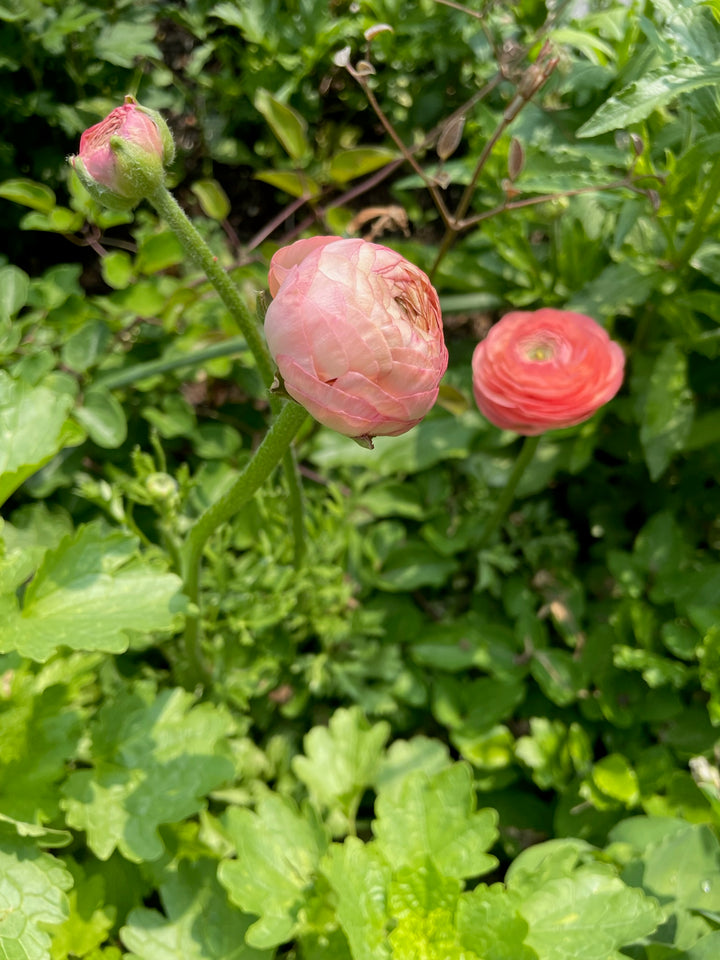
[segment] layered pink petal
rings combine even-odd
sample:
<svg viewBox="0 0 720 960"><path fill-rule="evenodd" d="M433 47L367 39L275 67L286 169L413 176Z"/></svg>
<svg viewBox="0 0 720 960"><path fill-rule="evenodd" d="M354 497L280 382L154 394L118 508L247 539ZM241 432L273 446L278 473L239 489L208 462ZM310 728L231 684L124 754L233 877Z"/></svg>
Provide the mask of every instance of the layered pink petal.
<svg viewBox="0 0 720 960"><path fill-rule="evenodd" d="M440 381L448 365L438 296L424 273L391 249L366 241L321 237L300 241L274 254L270 269L270 286L275 295L264 320L267 342L289 394L306 407L321 423L349 436L398 435L419 422L436 401Z"/></svg>

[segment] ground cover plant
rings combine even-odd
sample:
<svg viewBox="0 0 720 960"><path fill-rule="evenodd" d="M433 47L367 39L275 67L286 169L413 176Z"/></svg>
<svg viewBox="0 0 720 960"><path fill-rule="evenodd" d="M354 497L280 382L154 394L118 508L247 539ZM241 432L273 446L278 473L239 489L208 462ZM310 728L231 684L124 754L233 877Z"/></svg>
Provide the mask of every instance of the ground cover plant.
<svg viewBox="0 0 720 960"><path fill-rule="evenodd" d="M0 212L6 238L0 276L0 957L61 960L297 958L301 960L712 960L720 954L720 531L718 378L720 5L715 1L405 3L389 0L96 5L0 3L0 80L4 131L0 151Z"/></svg>

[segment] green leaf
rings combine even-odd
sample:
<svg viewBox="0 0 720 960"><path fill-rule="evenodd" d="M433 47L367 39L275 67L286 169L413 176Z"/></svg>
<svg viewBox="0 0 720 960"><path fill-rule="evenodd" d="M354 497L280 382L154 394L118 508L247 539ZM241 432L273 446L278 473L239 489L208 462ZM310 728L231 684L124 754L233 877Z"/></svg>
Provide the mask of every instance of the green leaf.
<svg viewBox="0 0 720 960"><path fill-rule="evenodd" d="M76 372L84 372L97 363L104 355L105 351L112 339L111 331L105 322L99 319L94 319L86 323L78 330L70 336L63 346L61 355L64 364Z"/></svg>
<svg viewBox="0 0 720 960"><path fill-rule="evenodd" d="M310 151L306 135L307 125L303 117L292 108L281 102L265 89L261 88L255 94L254 103L255 107L265 118L275 135L291 158L296 161L302 160Z"/></svg>
<svg viewBox="0 0 720 960"><path fill-rule="evenodd" d="M430 960L476 960L475 955L462 948L454 922L454 916L460 890L460 882L440 876L429 860L425 865L400 870L391 883L389 893L389 909L393 918L393 928L388 938L392 951L393 960L416 960L419 956Z"/></svg>
<svg viewBox="0 0 720 960"><path fill-rule="evenodd" d="M0 267L0 320L14 317L26 303L29 289L29 277L25 272L14 266Z"/></svg>
<svg viewBox="0 0 720 960"><path fill-rule="evenodd" d="M113 449L118 447L125 441L127 434L127 422L123 408L117 399L108 389L101 387L92 387L83 395L83 404L75 409L74 416L86 430L89 436L97 445L106 449Z"/></svg>
<svg viewBox="0 0 720 960"><path fill-rule="evenodd" d="M336 914L349 942L354 960L389 960L391 955L387 940L388 913L387 894L390 883L390 869L373 843L365 844L356 837L348 837L342 845L334 844L330 849L321 866L337 897Z"/></svg>
<svg viewBox="0 0 720 960"><path fill-rule="evenodd" d="M87 844L99 859L107 860L116 847L128 861L156 860L165 850L157 830L161 824L174 823L195 815L204 807L206 794L232 780L235 768L228 755L226 740L234 725L226 710L209 703L193 705L193 696L182 689L165 689L158 695L152 685L144 684L105 701L90 728L92 767L71 773L62 790L67 822L73 828L87 831Z"/></svg>
<svg viewBox="0 0 720 960"><path fill-rule="evenodd" d="M519 898L500 884L487 885L479 884L473 891L460 897L457 913L457 924L462 942L485 960L537 960L536 952L524 943L528 930L528 925L517 910Z"/></svg>
<svg viewBox="0 0 720 960"><path fill-rule="evenodd" d="M52 389L57 382L48 378L45 385L32 386L23 381L14 381L6 372L0 371L0 486L0 505L4 502L23 481L51 459L65 444L74 445L81 441L76 431L67 425L67 417L75 398L69 390Z"/></svg>
<svg viewBox="0 0 720 960"><path fill-rule="evenodd" d="M136 908L129 915L127 925L121 929L120 935L125 945L131 952L127 956L133 960L265 960L270 960L271 952L254 949L245 943L245 934L252 920L229 905L225 892L216 880L216 863L207 859L191 863L183 860L161 885L159 891L164 913L152 909Z"/></svg>
<svg viewBox="0 0 720 960"><path fill-rule="evenodd" d="M455 878L478 876L491 870L498 861L487 852L497 836L495 811L489 809L476 812L476 799L469 766L458 763L430 777L421 773L413 773L398 784L392 785L379 793L376 805L377 817L373 824L373 831L378 841L378 846L393 868L422 867L429 859L444 876Z"/></svg>
<svg viewBox="0 0 720 960"><path fill-rule="evenodd" d="M670 341L665 346L656 361L651 374L643 404L640 436L651 479L656 481L667 468L674 454L682 449L691 427L694 414L693 396L688 384L687 358L675 342Z"/></svg>
<svg viewBox="0 0 720 960"><path fill-rule="evenodd" d="M634 124L646 119L652 112L669 104L680 95L703 87L720 85L720 67L702 64L680 59L652 70L607 100L577 132L578 137L591 137Z"/></svg>
<svg viewBox="0 0 720 960"><path fill-rule="evenodd" d="M531 663L531 673L546 696L553 702L559 706L567 706L575 700L584 685L584 678L581 666L568 651L549 648L534 651Z"/></svg>
<svg viewBox="0 0 720 960"><path fill-rule="evenodd" d="M593 864L580 867L571 876L551 880L520 904L519 911L530 926L526 941L543 960L564 960L581 957L585 960L624 960L618 949L652 933L665 916L655 900L647 897L639 890L630 888L603 866Z"/></svg>
<svg viewBox="0 0 720 960"><path fill-rule="evenodd" d="M72 878L58 859L39 850L31 840L10 836L0 836L0 957L4 960L48 960L51 939L47 928L63 922L69 914L66 892L72 885Z"/></svg>
<svg viewBox="0 0 720 960"><path fill-rule="evenodd" d="M51 212L57 202L54 192L45 185L25 178L15 178L0 183L0 197L4 198L46 214Z"/></svg>
<svg viewBox="0 0 720 960"><path fill-rule="evenodd" d="M92 523L79 528L75 535L64 538L57 548L48 552L25 593L21 609L15 596L0 597L0 611L5 618L0 651L16 650L23 656L44 662L60 645L78 649L123 652L129 644L128 631L168 630L183 607L183 601L179 593L181 582L175 574L166 573L147 560L138 556L136 538L118 530L110 532L101 523Z"/></svg>
<svg viewBox="0 0 720 960"><path fill-rule="evenodd" d="M151 235L141 243L135 263L135 267L138 272L147 275L159 272L182 262L184 257L183 249L175 234L169 231L164 231L160 233Z"/></svg>
<svg viewBox="0 0 720 960"><path fill-rule="evenodd" d="M100 265L103 278L108 285L115 289L125 289L130 283L134 275L133 260L126 251L112 251L100 260Z"/></svg>
<svg viewBox="0 0 720 960"><path fill-rule="evenodd" d="M640 795L637 775L625 757L620 754L614 753L603 757L594 764L590 775L591 785L603 796L619 802L628 807L636 805L639 801ZM586 796L592 803L594 798L594 790L587 795L581 787L581 795ZM603 805L598 805L601 810Z"/></svg>
<svg viewBox="0 0 720 960"><path fill-rule="evenodd" d="M711 829L703 823L675 831L650 848L643 856L644 868L642 879L643 888L664 903L672 901L676 907L720 914L720 844Z"/></svg>
<svg viewBox="0 0 720 960"><path fill-rule="evenodd" d="M228 837L237 849L237 859L221 863L217 876L233 901L243 910L260 918L249 928L246 938L250 945L263 949L273 947L290 939L296 929L298 912L309 897L321 857L327 847L327 837L322 827L310 811L299 812L292 802L269 792L260 801L254 813L246 809L230 808L224 820Z"/></svg>
<svg viewBox="0 0 720 960"><path fill-rule="evenodd" d="M314 197L319 195L320 187L318 183L302 172L288 171L265 171L255 174L256 179L276 187L294 197Z"/></svg>
<svg viewBox="0 0 720 960"><path fill-rule="evenodd" d="M10 817L38 822L55 821L59 815L57 783L66 776L68 763L74 760L83 729L83 715L78 705L95 679L92 670L93 663L85 656L65 660L65 677L58 676L58 671L51 666L36 673L27 668L14 670L4 677L4 697L0 701L0 740L3 746L0 755L0 809ZM38 836L33 832L18 830L23 835Z"/></svg>
<svg viewBox="0 0 720 960"><path fill-rule="evenodd" d="M27 214L20 220L20 229L25 230L34 230L66 234L74 233L80 229L85 221L82 213L76 212L65 207L55 206L47 213L34 211Z"/></svg>
<svg viewBox="0 0 720 960"><path fill-rule="evenodd" d="M67 864L73 876L74 885L68 896L69 906L69 915L60 927L54 932L51 953L52 960L65 960L69 957L84 957L105 942L116 918L116 908L109 900L106 884L102 876L95 874L87 876L80 865L69 859Z"/></svg>
<svg viewBox="0 0 720 960"><path fill-rule="evenodd" d="M202 179L194 182L191 186L192 193L196 196L205 215L219 222L226 220L231 211L231 205L228 197L221 185L215 179Z"/></svg>
<svg viewBox="0 0 720 960"><path fill-rule="evenodd" d="M383 147L362 146L348 149L335 154L330 161L328 172L330 179L338 183L343 184L351 180L369 173L397 159L397 152Z"/></svg>
<svg viewBox="0 0 720 960"><path fill-rule="evenodd" d="M320 810L327 810L340 814L334 824L340 832L345 832L352 825L363 793L372 783L378 771L385 744L391 732L390 724L383 721L370 726L358 707L338 709L330 719L328 727L314 727L303 739L305 755L293 759L294 772L307 787L311 798Z"/></svg>
<svg viewBox="0 0 720 960"><path fill-rule="evenodd" d="M131 68L135 65L136 59L141 57L162 60L162 53L154 41L157 28L155 22L131 23L124 19L113 24L106 26L94 41L93 48L97 58L108 62L120 67Z"/></svg>

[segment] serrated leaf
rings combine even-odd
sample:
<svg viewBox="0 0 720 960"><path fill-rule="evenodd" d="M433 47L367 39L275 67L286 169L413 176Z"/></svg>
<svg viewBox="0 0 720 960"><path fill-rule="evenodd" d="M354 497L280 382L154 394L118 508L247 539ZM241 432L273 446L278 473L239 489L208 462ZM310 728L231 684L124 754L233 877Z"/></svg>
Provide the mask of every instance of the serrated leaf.
<svg viewBox="0 0 720 960"><path fill-rule="evenodd" d="M48 960L51 939L47 928L63 922L68 914L68 903L65 893L72 885L72 879L60 860L39 850L30 839L3 837L0 841L0 959L5 960Z"/></svg>
<svg viewBox="0 0 720 960"><path fill-rule="evenodd" d="M670 63L649 72L607 100L577 132L578 137L592 137L642 121L657 109L666 106L682 94L705 87L720 85L720 67L683 60Z"/></svg>
<svg viewBox="0 0 720 960"><path fill-rule="evenodd" d="M226 833L237 849L237 860L223 862L218 869L218 878L227 891L231 900L245 911L260 917L249 929L246 938L250 945L263 949L273 947L291 938L295 930L298 911L306 901L322 856L327 846L327 838L323 829L309 811L301 812L290 801L269 792L258 803L256 812L232 807L225 816Z"/></svg>
<svg viewBox="0 0 720 960"><path fill-rule="evenodd" d="M14 596L0 598L0 611L4 618L0 641L0 651L16 650L23 656L44 662L61 645L76 649L123 652L129 644L128 631L166 630L172 626L175 616L185 607L180 593L181 581L175 574L166 573L137 555L137 539L121 531L108 531L103 524L93 523L82 527L72 536L64 538L57 548L48 552L25 593L21 608Z"/></svg>
<svg viewBox="0 0 720 960"><path fill-rule="evenodd" d="M650 377L642 409L642 419L640 435L651 479L656 480L664 473L674 454L682 449L691 427L694 414L693 396L688 384L687 357L673 341L666 344L656 361Z"/></svg>
<svg viewBox="0 0 720 960"><path fill-rule="evenodd" d="M332 181L342 184L379 169L397 158L397 153L387 148L368 146L359 146L336 153L331 159L328 170L328 176Z"/></svg>
<svg viewBox="0 0 720 960"><path fill-rule="evenodd" d="M116 918L116 908L109 900L108 893L104 879L98 873L87 877L81 867L71 859L67 864L73 877L74 882L72 890L68 893L69 914L63 923L54 932L50 956L54 960L66 960L70 957L84 957L105 942Z"/></svg>
<svg viewBox="0 0 720 960"><path fill-rule="evenodd" d="M127 422L123 408L115 396L106 388L99 386L88 389L84 395L82 405L76 408L74 412L75 417L87 432L91 440L99 446L106 449L115 449L123 443L127 435Z"/></svg>
<svg viewBox="0 0 720 960"><path fill-rule="evenodd" d="M380 850L394 868L424 866L429 858L444 876L459 878L481 875L494 867L498 861L486 852L495 840L497 816L494 810L475 811L476 801L470 768L464 764L459 763L430 777L417 772L379 793L376 805L377 817L372 826Z"/></svg>
<svg viewBox="0 0 720 960"><path fill-rule="evenodd" d="M216 880L216 865L214 861L201 860L192 864L183 860L175 873L169 874L159 891L164 913L152 909L136 908L129 913L127 925L119 931L124 944L132 952L126 956L134 960L265 960L271 958L271 952L254 949L245 943L245 934L252 920L229 905L225 891Z"/></svg>
<svg viewBox="0 0 720 960"><path fill-rule="evenodd" d="M0 183L0 197L44 213L48 213L54 208L56 201L55 193L45 185L25 178L14 178Z"/></svg>
<svg viewBox="0 0 720 960"><path fill-rule="evenodd" d="M310 151L306 135L307 125L303 117L295 110L277 99L267 90L261 88L255 94L254 103L255 107L265 118L275 135L291 158L296 161L303 159Z"/></svg>
<svg viewBox="0 0 720 960"><path fill-rule="evenodd" d="M71 431L66 430L67 417L75 399L71 393L55 390L49 385L32 386L24 381L14 380L4 372L0 370L0 505L4 502L22 482L46 463L60 450L66 441L79 442L79 438Z"/></svg>
<svg viewBox="0 0 720 960"><path fill-rule="evenodd" d="M93 49L96 57L120 67L129 68L134 66L136 58L140 57L162 59L162 53L154 41L157 28L155 22L132 23L125 19L107 25L93 42Z"/></svg>
<svg viewBox="0 0 720 960"><path fill-rule="evenodd" d="M185 690L167 689L158 695L150 685L144 685L105 702L90 729L93 762L91 768L72 772L62 789L67 822L73 828L86 831L88 845L98 858L106 860L117 847L126 859L136 862L157 859L165 850L157 830L161 824L178 822L194 815L204 808L206 795L231 780L235 769L227 754L226 740L233 724L227 712L209 703L193 705L194 697Z"/></svg>
<svg viewBox="0 0 720 960"><path fill-rule="evenodd" d="M305 783L312 799L320 810L336 811L341 815L337 827L344 832L353 823L362 794L373 781L378 771L385 744L390 734L390 725L383 721L370 726L359 707L338 709L330 719L328 727L315 727L303 739L305 755L293 759L293 768L299 779Z"/></svg>
<svg viewBox="0 0 720 960"><path fill-rule="evenodd" d="M624 960L618 949L652 933L665 917L657 902L640 891L626 886L603 865L589 864L574 871L571 876L550 880L521 903L517 908L530 927L525 940L543 960L576 960L579 956L585 960Z"/></svg>
<svg viewBox="0 0 720 960"><path fill-rule="evenodd" d="M387 893L390 882L390 868L373 844L365 844L356 837L348 837L342 845L334 844L330 849L321 866L337 897L336 914L349 942L354 960L389 960L390 950L387 941L388 910L387 903Z"/></svg>
<svg viewBox="0 0 720 960"><path fill-rule="evenodd" d="M461 942L485 960L537 960L537 953L524 942L529 928L517 909L519 898L500 884L486 885L481 883L470 893L461 896L457 910L457 924Z"/></svg>

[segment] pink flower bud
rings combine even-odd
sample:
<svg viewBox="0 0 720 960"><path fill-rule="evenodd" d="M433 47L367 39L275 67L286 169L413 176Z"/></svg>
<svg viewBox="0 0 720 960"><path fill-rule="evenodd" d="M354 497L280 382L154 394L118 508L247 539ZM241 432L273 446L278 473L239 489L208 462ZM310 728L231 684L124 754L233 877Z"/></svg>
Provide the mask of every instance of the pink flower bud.
<svg viewBox="0 0 720 960"><path fill-rule="evenodd" d="M316 237L280 249L272 259L269 274L270 291L275 295L265 317L265 335L288 394L304 406L318 421L347 436L360 439L402 434L418 423L433 406L448 359L443 337L442 320L438 296L425 273L398 254L384 246L362 240Z"/></svg>
<svg viewBox="0 0 720 960"><path fill-rule="evenodd" d="M530 436L537 435L549 430L576 425L588 419L617 393L623 380L625 358L621 348L596 321L587 316L563 310L544 308L534 312L513 312L502 318L476 347L472 361L474 395L481 413L499 428Z"/></svg>
<svg viewBox="0 0 720 960"><path fill-rule="evenodd" d="M110 206L123 207L133 206L164 183L164 166L171 162L174 154L174 145L167 126L158 113L141 106L129 95L124 104L116 108L102 121L86 130L81 136L79 154L69 159L83 183L95 198Z"/></svg>

